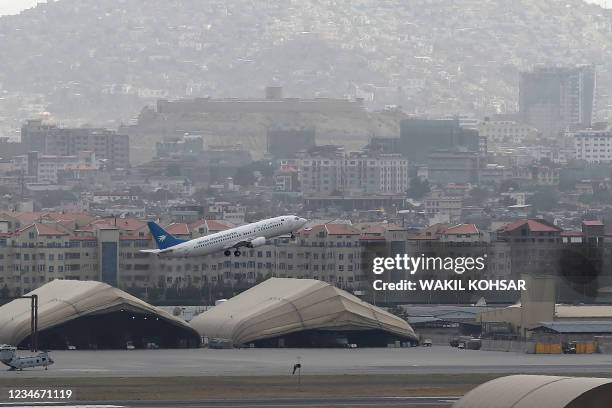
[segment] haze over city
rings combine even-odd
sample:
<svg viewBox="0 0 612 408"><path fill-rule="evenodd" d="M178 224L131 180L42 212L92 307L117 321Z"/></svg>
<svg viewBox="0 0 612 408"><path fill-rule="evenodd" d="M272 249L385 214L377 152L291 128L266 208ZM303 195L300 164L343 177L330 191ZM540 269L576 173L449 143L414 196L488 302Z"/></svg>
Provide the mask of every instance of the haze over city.
<svg viewBox="0 0 612 408"><path fill-rule="evenodd" d="M325 408L355 406L421 408L499 407L602 408L612 405L612 285L612 9L578 0L62 0L45 2L0 0L0 283L0 364L0 404L7 407L52 402L71 408L111 406L121 408L181 406L188 408L290 406Z"/></svg>

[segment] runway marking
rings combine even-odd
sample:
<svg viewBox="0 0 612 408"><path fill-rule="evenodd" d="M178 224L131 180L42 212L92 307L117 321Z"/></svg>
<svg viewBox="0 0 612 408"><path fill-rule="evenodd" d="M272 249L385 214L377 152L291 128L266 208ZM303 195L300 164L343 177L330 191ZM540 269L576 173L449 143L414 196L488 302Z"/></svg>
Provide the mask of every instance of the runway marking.
<svg viewBox="0 0 612 408"><path fill-rule="evenodd" d="M418 405L451 404L460 398L453 396L418 396L410 397L392 396L390 397L368 397L358 398L354 401L343 399L318 399L293 401L289 400L261 400L229 401L219 400L197 401L181 401L177 406L205 408L253 408L257 407L294 408L309 408L327 405L338 407L347 407L351 406L368 407L378 406L382 403L390 403L391 405L409 403ZM58 408L113 408L148 407L149 402L151 407L161 407L160 401L119 401L108 404L99 404L88 402L81 404L68 404L51 401L0 403L0 407L31 408L49 407Z"/></svg>
<svg viewBox="0 0 612 408"><path fill-rule="evenodd" d="M92 404L84 405L54 405L58 402L28 402L26 403L0 403L0 406L5 407L31 408L38 408L41 406L47 406L55 408L127 408L126 406L120 405L90 405Z"/></svg>

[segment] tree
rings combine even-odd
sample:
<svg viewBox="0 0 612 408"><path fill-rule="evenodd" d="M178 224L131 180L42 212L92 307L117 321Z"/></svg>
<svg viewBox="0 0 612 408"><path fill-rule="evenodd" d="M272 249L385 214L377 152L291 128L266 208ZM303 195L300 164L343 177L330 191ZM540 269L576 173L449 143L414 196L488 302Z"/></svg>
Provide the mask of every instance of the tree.
<svg viewBox="0 0 612 408"><path fill-rule="evenodd" d="M501 182L499 188L499 192L506 192L512 189L513 190L518 190L519 186L517 182L513 180L508 179Z"/></svg>
<svg viewBox="0 0 612 408"><path fill-rule="evenodd" d="M407 196L414 199L420 199L425 195L430 192L430 186L428 180L422 180L417 176L413 176L410 181L410 186L407 191Z"/></svg>
<svg viewBox="0 0 612 408"><path fill-rule="evenodd" d="M505 206L510 206L515 205L517 204L517 200L507 195L506 196L502 196L499 201L499 204Z"/></svg>
<svg viewBox="0 0 612 408"><path fill-rule="evenodd" d="M253 171L250 166L244 166L237 169L233 179L234 183L241 186L251 186L255 183L256 179Z"/></svg>
<svg viewBox="0 0 612 408"><path fill-rule="evenodd" d="M542 187L532 195L528 201L528 204L531 204L534 211L538 212L543 211L549 211L553 209L557 206L559 199L559 195L555 188L549 187Z"/></svg>
<svg viewBox="0 0 612 408"><path fill-rule="evenodd" d="M489 192L488 190L483 188L475 187L470 192L469 203L477 205L483 203L489 196Z"/></svg>
<svg viewBox="0 0 612 408"><path fill-rule="evenodd" d="M165 172L167 177L174 177L181 176L181 170L179 166L175 164L170 164L172 165L168 165Z"/></svg>
<svg viewBox="0 0 612 408"><path fill-rule="evenodd" d="M255 172L258 172L264 180L271 181L275 169L271 161L262 160L260 161L252 162L237 169L234 178L234 183L241 186L249 186L254 184L257 180L255 176Z"/></svg>

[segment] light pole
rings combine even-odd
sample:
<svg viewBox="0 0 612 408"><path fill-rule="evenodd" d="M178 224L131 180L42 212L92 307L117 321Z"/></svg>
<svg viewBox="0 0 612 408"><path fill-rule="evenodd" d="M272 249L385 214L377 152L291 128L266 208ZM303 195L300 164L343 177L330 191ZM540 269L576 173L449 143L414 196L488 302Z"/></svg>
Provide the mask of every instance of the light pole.
<svg viewBox="0 0 612 408"><path fill-rule="evenodd" d="M37 351L38 347L38 295L35 294L31 295L27 295L18 297L15 299L31 299L31 325L30 348L32 352Z"/></svg>

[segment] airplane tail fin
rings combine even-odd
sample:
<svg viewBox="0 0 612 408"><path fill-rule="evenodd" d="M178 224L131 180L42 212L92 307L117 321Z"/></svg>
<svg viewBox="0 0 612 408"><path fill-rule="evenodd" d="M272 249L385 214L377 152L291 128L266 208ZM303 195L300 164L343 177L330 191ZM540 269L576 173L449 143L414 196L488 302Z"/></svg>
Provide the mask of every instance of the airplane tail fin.
<svg viewBox="0 0 612 408"><path fill-rule="evenodd" d="M166 231L160 226L154 222L151 221L147 223L150 231L159 249L162 250L172 247L181 243L186 242L185 240L178 239Z"/></svg>

